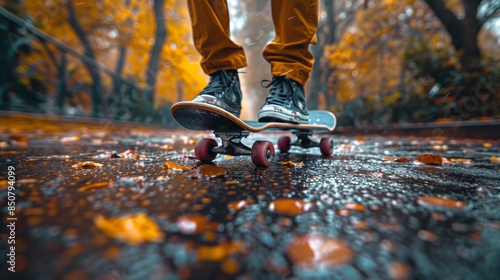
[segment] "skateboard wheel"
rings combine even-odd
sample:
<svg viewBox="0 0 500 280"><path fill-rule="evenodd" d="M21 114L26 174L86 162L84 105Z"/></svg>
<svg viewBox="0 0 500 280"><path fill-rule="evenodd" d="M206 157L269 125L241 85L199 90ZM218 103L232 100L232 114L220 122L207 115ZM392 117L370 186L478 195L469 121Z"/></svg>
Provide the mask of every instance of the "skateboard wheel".
<svg viewBox="0 0 500 280"><path fill-rule="evenodd" d="M291 138L288 136L283 136L279 138L277 143L278 145L278 149L279 149L281 153L285 153L289 151L291 147Z"/></svg>
<svg viewBox="0 0 500 280"><path fill-rule="evenodd" d="M322 154L322 155L329 156L332 154L334 145L333 139L327 138L321 138L319 147Z"/></svg>
<svg viewBox="0 0 500 280"><path fill-rule="evenodd" d="M210 162L216 158L217 154L217 153L212 152L212 148L217 147L217 143L215 139L209 138L203 138L198 140L195 146L195 155L197 159L203 162Z"/></svg>
<svg viewBox="0 0 500 280"><path fill-rule="evenodd" d="M251 154L252 161L256 166L263 167L268 167L271 165L274 158L274 147L272 143L273 142L265 141L257 141L253 144Z"/></svg>

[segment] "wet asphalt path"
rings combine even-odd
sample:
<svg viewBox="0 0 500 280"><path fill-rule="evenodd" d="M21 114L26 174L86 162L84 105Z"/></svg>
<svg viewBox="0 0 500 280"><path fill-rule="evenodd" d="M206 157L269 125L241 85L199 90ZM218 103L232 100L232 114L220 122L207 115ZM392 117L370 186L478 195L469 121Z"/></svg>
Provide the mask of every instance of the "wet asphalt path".
<svg viewBox="0 0 500 280"><path fill-rule="evenodd" d="M1 279L402 279L500 279L500 146L498 140L489 141L418 138L335 137L335 150L331 157L320 156L319 149L304 150L294 149L288 154L277 154L271 168L256 168L248 157L218 156L212 165L200 165L193 157L193 147L200 134L184 131L123 131L115 133L70 128L66 130L46 132L3 129L0 138L1 177L0 182L0 199L2 225L8 219L8 166L15 167L15 273L9 272L5 260L10 249L5 242L12 233L5 225L1 229ZM255 134L244 142L251 143L257 139L278 140L275 134ZM416 158L429 164L415 163ZM427 153L435 155L422 158Z"/></svg>

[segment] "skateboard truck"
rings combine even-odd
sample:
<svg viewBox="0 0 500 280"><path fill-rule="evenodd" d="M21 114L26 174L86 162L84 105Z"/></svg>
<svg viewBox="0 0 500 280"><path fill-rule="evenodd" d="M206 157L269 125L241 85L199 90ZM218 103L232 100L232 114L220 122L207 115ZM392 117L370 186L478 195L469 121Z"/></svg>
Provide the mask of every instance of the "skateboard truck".
<svg viewBox="0 0 500 280"><path fill-rule="evenodd" d="M236 155L251 155L251 148L245 145L241 141L241 139L247 137L250 133L247 131L243 131L238 133L234 133L214 132L214 135L222 140L222 144L212 149L212 151L219 154Z"/></svg>

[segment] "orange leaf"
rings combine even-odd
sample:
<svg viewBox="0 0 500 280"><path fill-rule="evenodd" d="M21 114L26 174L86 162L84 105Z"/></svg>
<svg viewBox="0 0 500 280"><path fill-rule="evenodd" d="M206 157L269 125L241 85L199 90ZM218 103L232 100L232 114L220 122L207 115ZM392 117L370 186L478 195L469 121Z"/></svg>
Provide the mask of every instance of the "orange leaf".
<svg viewBox="0 0 500 280"><path fill-rule="evenodd" d="M287 161L280 161L281 165L287 165L295 167L300 167L304 166L304 163L302 162L293 162L289 160Z"/></svg>
<svg viewBox="0 0 500 280"><path fill-rule="evenodd" d="M164 164L164 168L166 169L173 170L178 170L185 171L190 170L190 168L186 166L181 166L183 165L176 164L170 161L168 161Z"/></svg>
<svg viewBox="0 0 500 280"><path fill-rule="evenodd" d="M439 155L431 154L423 154L419 156L418 156L415 161L418 163L424 164L427 165L442 165L443 161L443 157Z"/></svg>
<svg viewBox="0 0 500 280"><path fill-rule="evenodd" d="M94 189L103 188L109 186L110 182L98 182L100 183L95 183L83 186L83 187L78 188L77 192L83 192Z"/></svg>
<svg viewBox="0 0 500 280"><path fill-rule="evenodd" d="M89 168L102 167L103 165L104 164L96 163L91 161L87 161L85 162L81 162L74 165L71 167L76 167Z"/></svg>
<svg viewBox="0 0 500 280"><path fill-rule="evenodd" d="M96 216L94 220L96 226L108 236L121 240L130 244L135 245L148 241L153 242L159 242L163 240L163 234L155 221L148 217L143 213L139 213L137 214L133 214L120 217L110 218L106 218L100 215Z"/></svg>

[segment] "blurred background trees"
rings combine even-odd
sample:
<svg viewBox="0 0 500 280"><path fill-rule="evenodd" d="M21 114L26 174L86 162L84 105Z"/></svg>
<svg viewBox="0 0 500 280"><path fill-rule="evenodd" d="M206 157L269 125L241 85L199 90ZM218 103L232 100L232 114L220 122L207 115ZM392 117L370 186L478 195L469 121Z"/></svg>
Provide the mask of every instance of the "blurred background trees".
<svg viewBox="0 0 500 280"><path fill-rule="evenodd" d="M3 108L24 110L28 107L40 112L99 117L110 117L128 120L151 122L168 122L170 104L180 99L192 98L205 84L205 79L198 64L198 57L191 44L190 25L184 0L166 1L111 0L92 2L84 2L56 0L48 1L19 0L3 2L2 7L24 20L24 24L16 24L4 16L0 16L1 35L15 39L2 41L2 51L14 48L15 58L7 67L12 73L1 74L1 78L13 83L19 82L25 90L3 83L0 90ZM26 91L37 97L37 102L25 102ZM39 81L43 86L43 91L33 88L31 80ZM52 40L62 43L56 45Z"/></svg>
<svg viewBox="0 0 500 280"><path fill-rule="evenodd" d="M373 125L396 123L500 118L500 0L320 0L320 22L317 34L318 44L310 47L316 58L310 81L307 86L310 109L327 109L337 114L341 124L363 128ZM172 125L169 109L173 102L192 98L205 86L207 79L198 64L199 57L192 44L189 18L185 0L107 0L92 2L65 0L38 1L30 0L2 0L0 11L0 91L0 109L60 114L74 116L91 116ZM243 117L254 119L268 92L259 86L261 79L270 79L270 68L262 57L262 50L274 35L268 0L229 1L233 38L244 46L250 65L240 75L245 93Z"/></svg>

